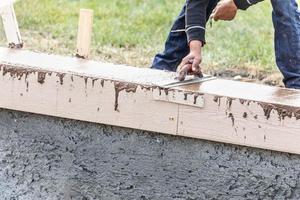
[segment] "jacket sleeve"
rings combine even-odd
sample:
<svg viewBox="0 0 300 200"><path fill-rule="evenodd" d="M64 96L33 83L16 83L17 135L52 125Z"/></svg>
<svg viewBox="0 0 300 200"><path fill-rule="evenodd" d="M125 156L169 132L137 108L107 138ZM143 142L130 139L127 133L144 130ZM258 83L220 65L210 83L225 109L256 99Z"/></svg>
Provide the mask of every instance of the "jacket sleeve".
<svg viewBox="0 0 300 200"><path fill-rule="evenodd" d="M234 2L239 9L244 10L245 10L251 6L264 0L234 0Z"/></svg>
<svg viewBox="0 0 300 200"><path fill-rule="evenodd" d="M201 41L205 44L205 36L206 16L206 8L208 4L209 0L187 0L186 5L186 31L188 42L195 40Z"/></svg>

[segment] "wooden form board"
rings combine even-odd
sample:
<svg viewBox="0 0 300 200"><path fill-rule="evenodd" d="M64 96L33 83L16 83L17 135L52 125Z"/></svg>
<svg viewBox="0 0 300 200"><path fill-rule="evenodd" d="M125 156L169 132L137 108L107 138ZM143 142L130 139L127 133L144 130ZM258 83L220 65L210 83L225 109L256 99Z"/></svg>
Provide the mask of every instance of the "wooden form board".
<svg viewBox="0 0 300 200"><path fill-rule="evenodd" d="M298 142L300 138L300 91L294 90L218 79L198 84L173 88L167 90L157 87L156 83L169 79L173 79L175 74L158 70L144 69L52 55L41 54L23 50L11 50L4 48L0 48L0 107L10 109L93 122L176 135L274 150L300 154L300 146ZM191 99L197 103L197 99L201 99L201 106L191 106ZM154 93L161 95L162 102L153 96ZM173 102L175 95L178 99L182 98L179 103ZM184 101L188 101L188 105L184 105ZM165 99L173 99L169 102Z"/></svg>
<svg viewBox="0 0 300 200"><path fill-rule="evenodd" d="M1 15L5 33L7 39L8 45L11 48L22 48L23 46L23 41L22 41L19 29L17 20L14 9L13 5L13 1L3 4L0 8L0 15Z"/></svg>

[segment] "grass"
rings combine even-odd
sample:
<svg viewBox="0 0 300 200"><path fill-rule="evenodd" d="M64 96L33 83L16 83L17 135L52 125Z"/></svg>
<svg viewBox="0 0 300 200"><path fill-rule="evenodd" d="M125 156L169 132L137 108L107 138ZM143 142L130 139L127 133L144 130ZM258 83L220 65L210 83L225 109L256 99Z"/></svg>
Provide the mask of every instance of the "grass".
<svg viewBox="0 0 300 200"><path fill-rule="evenodd" d="M53 53L68 55L74 54L75 48L78 17L79 8L91 8L95 11L94 20L94 30L92 46L92 58L118 63L126 64L135 66L146 67L150 66L153 56L158 52L163 50L163 45L169 30L174 19L180 10L184 0L73 0L21 0L15 4L16 11L22 35L27 49L31 49ZM269 73L277 70L274 60L273 43L273 30L271 18L271 8L268 1L267 1L250 9L246 12L240 11L235 21L231 22L215 22L212 27L207 29L207 45L204 50L203 54L204 58L203 64L203 68L217 71L227 69L253 69ZM0 44L5 45L3 30L1 25L0 30Z"/></svg>

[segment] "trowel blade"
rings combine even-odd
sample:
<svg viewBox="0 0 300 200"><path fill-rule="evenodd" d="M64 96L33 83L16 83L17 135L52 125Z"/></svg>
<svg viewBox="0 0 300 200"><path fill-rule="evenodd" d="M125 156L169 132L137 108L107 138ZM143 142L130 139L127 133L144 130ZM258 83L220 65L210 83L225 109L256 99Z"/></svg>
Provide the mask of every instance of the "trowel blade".
<svg viewBox="0 0 300 200"><path fill-rule="evenodd" d="M173 80L170 81L170 80L162 82L161 82L157 85L163 88L169 88L181 86L186 85L197 83L199 83L207 81L216 79L217 78L209 75L204 75L204 76L200 78L201 77L187 77L187 79L183 81Z"/></svg>

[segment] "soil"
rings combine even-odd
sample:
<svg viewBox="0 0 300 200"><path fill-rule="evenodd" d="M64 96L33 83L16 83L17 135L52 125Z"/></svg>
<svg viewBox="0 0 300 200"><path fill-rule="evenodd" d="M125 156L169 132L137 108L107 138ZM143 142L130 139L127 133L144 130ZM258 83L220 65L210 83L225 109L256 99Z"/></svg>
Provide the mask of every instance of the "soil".
<svg viewBox="0 0 300 200"><path fill-rule="evenodd" d="M284 87L282 74L279 72L270 72L272 73L265 71L256 71L245 69L233 68L231 69L220 69L222 70L213 69L207 70L206 74L207 73L217 77L227 79L240 81L249 82L259 83L268 85L273 86L275 86Z"/></svg>

